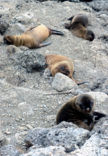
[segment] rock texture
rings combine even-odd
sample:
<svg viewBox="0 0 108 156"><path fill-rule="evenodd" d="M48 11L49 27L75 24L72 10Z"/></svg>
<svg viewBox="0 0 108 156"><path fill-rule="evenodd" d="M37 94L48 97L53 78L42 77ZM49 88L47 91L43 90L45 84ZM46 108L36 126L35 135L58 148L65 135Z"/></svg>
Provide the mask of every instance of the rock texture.
<svg viewBox="0 0 108 156"><path fill-rule="evenodd" d="M62 105L73 96L82 93L90 93L95 99L96 104L94 109L108 114L108 109L107 105L108 97L108 35L108 8L108 2L105 0L94 0L91 2L81 2L77 0L66 1L62 3L55 1L50 1L40 2L36 0L0 0L0 133L0 150L5 151L5 155L8 150L2 145L6 145L5 138L15 152L17 147L25 151L25 155L30 152L31 156L33 155L32 149L36 151L36 155L41 155L50 156L53 152L53 155L83 155L87 147L90 156L106 155L108 145L106 139L107 134L100 135L94 127L94 132L87 132L91 137L82 142L80 137L81 144L74 142L76 146L72 149L72 143L69 148L61 146L63 145L62 139L57 148L56 140L52 139L56 132L61 134L63 140L66 136L66 129L62 127L57 129L53 127L51 131L50 127L55 125L56 114ZM41 24L41 22L50 28L62 31L65 35L64 37L53 35L47 39L53 43L49 46L37 49L29 49L26 47L16 47L12 45L8 45L4 43L3 38L4 35L15 34L20 34L29 28ZM51 53L64 55L70 57L74 62L75 69L74 74L74 78L80 82L87 82L79 86L73 85L73 81L63 75L59 79L51 77L47 69L45 71L46 64L44 54L53 54ZM68 18L79 13L83 13L87 15L90 21L89 28L93 30L96 37L94 41L90 42L74 36L69 31L64 28L64 23L66 23ZM34 128L36 129L40 126L39 134L44 128L44 132L48 129L48 134L52 133L45 138L49 139L51 144L44 142L47 146L36 149L31 147L31 151L26 151L24 139L29 130ZM107 125L107 119L103 119L101 126L96 129L101 129L103 125L102 134L107 129L105 125ZM79 128L76 128L76 134L78 131L78 137L86 131L84 129L82 133ZM73 138L74 134L69 132L67 137L71 139L69 135ZM54 89L52 85L56 79L55 86L60 87ZM73 130L75 125L72 124L68 129ZM61 88L63 83L64 83L65 88ZM70 152L67 154L66 151L68 148ZM61 78L65 77L65 81L66 82ZM100 145L98 145L98 141L100 141ZM77 150L76 145L79 149ZM76 141L77 137L75 137Z"/></svg>
<svg viewBox="0 0 108 156"><path fill-rule="evenodd" d="M58 126L52 127L54 128L41 129L37 129L31 130L28 134L25 139L26 145L28 148L31 145L35 145L36 148L42 147L46 147L51 145L52 146L62 146L64 147L66 152L68 152L72 151L81 146L84 142L89 136L89 132L86 130L81 128L77 128L77 126L73 125L69 123L70 124L65 124L65 122L64 122Z"/></svg>
<svg viewBox="0 0 108 156"><path fill-rule="evenodd" d="M64 91L73 89L74 88L75 89L76 88L77 90L78 86L77 85L73 80L61 73L57 73L54 78L52 83L52 87L58 91L61 92L59 91Z"/></svg>
<svg viewBox="0 0 108 156"><path fill-rule="evenodd" d="M20 153L14 146L10 145L5 145L7 146L2 146L4 147L0 148L0 155L3 156L19 156L20 154Z"/></svg>

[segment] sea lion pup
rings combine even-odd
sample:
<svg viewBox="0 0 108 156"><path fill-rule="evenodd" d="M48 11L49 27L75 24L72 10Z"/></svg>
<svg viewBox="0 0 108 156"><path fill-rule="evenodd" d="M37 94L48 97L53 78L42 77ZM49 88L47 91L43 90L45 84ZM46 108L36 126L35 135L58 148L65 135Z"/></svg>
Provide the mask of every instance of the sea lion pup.
<svg viewBox="0 0 108 156"><path fill-rule="evenodd" d="M10 44L14 44L16 46L25 46L29 48L38 48L49 45L51 43L43 43L42 45L42 42L48 38L51 34L61 35L62 36L64 35L61 31L53 30L49 28L42 24L38 26L30 29L25 32L24 33L20 35L6 36L4 37L4 41L6 41L6 43Z"/></svg>
<svg viewBox="0 0 108 156"><path fill-rule="evenodd" d="M70 99L67 103L63 105L61 109L59 111L56 118L56 123L58 124L63 121L71 122L79 126L80 127L90 130L92 129L94 125L92 113L93 112L94 102L93 98L90 95L86 94L82 94L77 96L76 96Z"/></svg>
<svg viewBox="0 0 108 156"><path fill-rule="evenodd" d="M94 35L93 31L87 29L86 27L87 27L89 23L88 18L86 15L79 14L74 16L73 16L68 19L69 21L70 19L70 23L65 23L65 28L70 30L75 36L86 39L86 40L93 41L95 37L95 33Z"/></svg>
<svg viewBox="0 0 108 156"><path fill-rule="evenodd" d="M46 62L47 67L49 68L52 76L56 76L54 75L59 72L67 76L73 80L77 85L81 85L87 82L83 81L85 82L79 82L73 78L74 66L73 61L69 58L65 56L61 55L53 54L49 54L45 56Z"/></svg>
<svg viewBox="0 0 108 156"><path fill-rule="evenodd" d="M88 17L87 16L82 14L78 14L78 15L73 16L67 19L70 21L70 24L69 24L71 27L75 24L79 24L79 23L83 25L85 27L87 27L89 23Z"/></svg>
<svg viewBox="0 0 108 156"><path fill-rule="evenodd" d="M51 72L52 76L56 76L54 75L59 72L62 73L67 76L73 79L74 80L72 76L74 71L74 66L72 60L65 56L54 54L49 55L51 54L45 56L46 62L47 65Z"/></svg>

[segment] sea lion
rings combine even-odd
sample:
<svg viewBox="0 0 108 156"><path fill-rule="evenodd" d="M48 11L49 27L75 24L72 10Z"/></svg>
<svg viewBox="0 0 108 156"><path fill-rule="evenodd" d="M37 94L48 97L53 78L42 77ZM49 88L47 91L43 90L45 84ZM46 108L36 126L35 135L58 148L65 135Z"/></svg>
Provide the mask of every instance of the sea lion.
<svg viewBox="0 0 108 156"><path fill-rule="evenodd" d="M56 73L60 72L69 77L73 79L72 75L73 75L74 70L74 66L72 60L65 56L54 54L49 55L51 54L45 56L46 62L47 65L51 72L51 75L54 76L55 76Z"/></svg>
<svg viewBox="0 0 108 156"><path fill-rule="evenodd" d="M68 29L76 36L90 41L93 41L95 37L95 35L93 31L87 29L87 27L89 24L88 17L85 15L80 14L73 16L68 19L69 21L70 19L70 23L65 23L65 28Z"/></svg>
<svg viewBox="0 0 108 156"><path fill-rule="evenodd" d="M56 121L57 125L58 124L63 121L71 122L79 126L80 127L90 130L92 129L95 123L93 115L94 107L94 100L90 95L86 94L80 94L82 95L75 96L69 100L66 104L63 105L57 114ZM97 120L102 117L101 115L98 119L99 114L97 113L96 115L94 112L95 118L97 118Z"/></svg>
<svg viewBox="0 0 108 156"><path fill-rule="evenodd" d="M87 27L89 23L88 17L87 16L82 14L78 14L78 15L73 16L67 19L70 21L71 28L73 26L71 25L77 24L81 24L85 27Z"/></svg>
<svg viewBox="0 0 108 156"><path fill-rule="evenodd" d="M6 43L13 44L16 46L25 46L29 48L38 48L49 45L51 43L43 43L42 45L42 42L48 38L51 34L54 34L63 36L64 34L60 31L54 30L49 28L42 24L36 27L34 27L28 30L22 34L21 35L5 36L4 37L4 41L5 39Z"/></svg>
<svg viewBox="0 0 108 156"><path fill-rule="evenodd" d="M79 82L73 78L74 69L74 65L72 60L71 59L67 57L62 55L53 54L49 54L45 56L46 61L46 65L49 69L51 73L52 76L56 76L54 75L59 72L67 76L73 80L77 85L81 85L87 82L83 81L85 82Z"/></svg>

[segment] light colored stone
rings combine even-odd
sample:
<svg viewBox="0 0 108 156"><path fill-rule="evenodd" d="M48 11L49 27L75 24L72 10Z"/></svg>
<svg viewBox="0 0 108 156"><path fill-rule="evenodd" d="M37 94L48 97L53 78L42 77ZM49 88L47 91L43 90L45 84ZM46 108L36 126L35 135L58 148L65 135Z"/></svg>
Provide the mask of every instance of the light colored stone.
<svg viewBox="0 0 108 156"><path fill-rule="evenodd" d="M73 80L61 73L57 73L54 78L52 83L52 87L58 91L65 91L73 89L77 90L76 89L79 87L77 85Z"/></svg>
<svg viewBox="0 0 108 156"><path fill-rule="evenodd" d="M96 110L103 113L108 114L108 95L102 92L88 92L86 93L90 95L94 98L95 102L95 110Z"/></svg>

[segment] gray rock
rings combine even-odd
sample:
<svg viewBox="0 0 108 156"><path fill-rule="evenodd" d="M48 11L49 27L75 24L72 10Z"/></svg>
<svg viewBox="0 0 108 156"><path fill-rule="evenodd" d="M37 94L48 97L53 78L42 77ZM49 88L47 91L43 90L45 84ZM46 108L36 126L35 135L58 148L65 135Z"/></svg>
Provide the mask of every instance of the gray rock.
<svg viewBox="0 0 108 156"><path fill-rule="evenodd" d="M42 128L44 129L39 128L29 131L25 139L25 144L26 142L27 147L29 147L33 145L35 145L36 148L42 147L53 146L63 146L66 150L68 152L72 151L81 146L89 136L89 131L85 130L86 129L79 128L75 125L74 124L70 124L69 123L69 128L67 122L66 125L64 123L66 122L62 123L61 122L61 127L60 125L50 128L46 128L48 129ZM70 126L71 125L71 128Z"/></svg>
<svg viewBox="0 0 108 156"><path fill-rule="evenodd" d="M105 118L101 119L95 126L93 130L91 132L91 136L88 140L87 139L85 143L81 148L81 149L76 150L70 154L73 156L83 156L81 155L88 156L107 156L108 154L108 117Z"/></svg>
<svg viewBox="0 0 108 156"><path fill-rule="evenodd" d="M17 47L13 45L9 45L7 48L7 52L9 55L12 54L17 53L15 52L20 52L20 49Z"/></svg>
<svg viewBox="0 0 108 156"><path fill-rule="evenodd" d="M2 45L4 43L3 38L2 34L1 36L0 34L0 45Z"/></svg>
<svg viewBox="0 0 108 156"><path fill-rule="evenodd" d="M13 63L17 66L19 66L25 69L26 69L27 72L31 73L44 70L46 67L47 66L46 63L44 55L37 53L33 51L33 52L29 50L26 51L18 53L17 54L12 56L12 54L9 58L11 62L12 63Z"/></svg>
<svg viewBox="0 0 108 156"><path fill-rule="evenodd" d="M0 34L3 35L6 31L8 29L9 25L6 21L1 20L1 17L0 20Z"/></svg>
<svg viewBox="0 0 108 156"><path fill-rule="evenodd" d="M31 106L25 102L21 102L23 103L19 103L18 106L19 110L26 114L26 115L30 115L34 114L33 110Z"/></svg>
<svg viewBox="0 0 108 156"><path fill-rule="evenodd" d="M89 6L91 6L96 12L103 11L105 12L105 10L107 14L108 2L108 1L104 0L93 0L90 4L89 2Z"/></svg>
<svg viewBox="0 0 108 156"><path fill-rule="evenodd" d="M23 24L19 23L15 23L9 27L6 33L6 35L19 35L25 31L25 26Z"/></svg>
<svg viewBox="0 0 108 156"><path fill-rule="evenodd" d="M52 156L50 155L57 156L70 156L70 154L65 153L65 148L64 148L60 146L51 146L43 148L36 149L35 145L30 151L30 152L27 153L20 156Z"/></svg>
<svg viewBox="0 0 108 156"><path fill-rule="evenodd" d="M95 102L95 110L103 113L108 114L108 107L107 103L108 99L108 95L102 92L88 92L86 93L90 95L94 98Z"/></svg>
<svg viewBox="0 0 108 156"><path fill-rule="evenodd" d="M24 76L18 73L15 74L8 77L7 75L6 81L11 84L15 86L21 86L25 81L26 83L26 80Z"/></svg>
<svg viewBox="0 0 108 156"><path fill-rule="evenodd" d="M78 87L77 85L73 80L61 73L57 73L54 78L52 83L52 87L58 91L64 91L74 89L76 90Z"/></svg>
<svg viewBox="0 0 108 156"><path fill-rule="evenodd" d="M5 137L1 131L0 132L0 147L5 145L7 141ZM0 126L1 126L1 125L0 124Z"/></svg>
<svg viewBox="0 0 108 156"><path fill-rule="evenodd" d="M10 145L6 145L0 148L0 156L19 156L20 154L20 152L16 150L16 148L14 146Z"/></svg>

